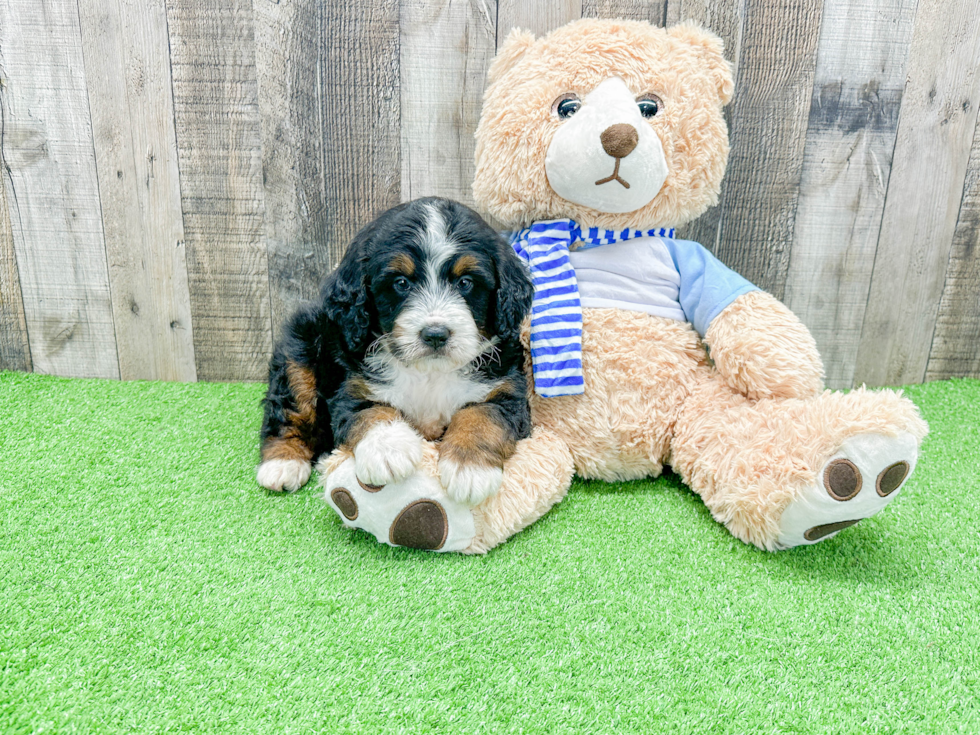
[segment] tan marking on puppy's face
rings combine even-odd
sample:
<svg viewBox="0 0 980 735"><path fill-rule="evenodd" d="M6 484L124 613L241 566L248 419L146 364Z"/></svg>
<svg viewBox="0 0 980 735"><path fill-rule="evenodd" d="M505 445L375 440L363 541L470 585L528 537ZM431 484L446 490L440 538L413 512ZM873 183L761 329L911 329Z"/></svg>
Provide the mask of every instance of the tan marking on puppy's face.
<svg viewBox="0 0 980 735"><path fill-rule="evenodd" d="M479 264L477 258L472 255L463 255L454 262L452 269L452 274L456 277L460 277L467 273L471 272L477 269Z"/></svg>
<svg viewBox="0 0 980 735"><path fill-rule="evenodd" d="M347 449L352 451L370 429L379 424L388 423L402 418L401 413L393 407L384 405L377 405L359 412L354 424L342 446Z"/></svg>
<svg viewBox="0 0 980 735"><path fill-rule="evenodd" d="M460 411L454 416L443 438L440 448L440 456L451 460L460 465L471 464L486 467L502 467L504 462L513 454L516 448L516 442L508 430L493 420L489 406L471 406Z"/></svg>
<svg viewBox="0 0 980 735"><path fill-rule="evenodd" d="M389 263L389 268L393 271L398 272L410 277L414 275L416 266L412 258L404 253L398 253Z"/></svg>

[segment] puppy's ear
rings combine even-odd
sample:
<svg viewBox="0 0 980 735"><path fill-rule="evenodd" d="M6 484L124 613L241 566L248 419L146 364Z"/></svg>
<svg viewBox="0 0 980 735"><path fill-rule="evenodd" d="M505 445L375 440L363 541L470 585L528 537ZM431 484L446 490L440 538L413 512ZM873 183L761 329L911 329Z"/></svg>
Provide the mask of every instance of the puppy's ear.
<svg viewBox="0 0 980 735"><path fill-rule="evenodd" d="M528 269L524 263L503 238L498 238L499 244L496 260L497 278L498 282L495 302L494 327L496 335L505 340L518 338L523 321L530 312L533 294L533 287Z"/></svg>
<svg viewBox="0 0 980 735"><path fill-rule="evenodd" d="M363 262L364 258L364 240L360 237L352 242L339 266L325 281L321 293L324 314L341 329L346 344L350 351L356 353L363 352L367 347L371 332L370 294Z"/></svg>

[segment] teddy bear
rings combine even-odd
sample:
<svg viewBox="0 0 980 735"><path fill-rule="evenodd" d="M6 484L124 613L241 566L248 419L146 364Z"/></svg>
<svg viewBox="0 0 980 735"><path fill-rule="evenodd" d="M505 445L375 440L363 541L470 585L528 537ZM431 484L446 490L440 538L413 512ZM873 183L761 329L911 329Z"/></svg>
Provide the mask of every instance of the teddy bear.
<svg viewBox="0 0 980 735"><path fill-rule="evenodd" d="M658 476L667 464L703 500L713 517L743 542L772 551L820 542L879 512L897 497L914 469L927 427L913 403L894 390L826 392L820 355L808 330L782 303L728 269L701 245L676 238L676 231L716 203L730 148L723 109L733 95L733 76L719 37L691 24L662 29L644 22L582 19L537 39L529 32L513 29L491 65L477 137L474 194L477 207L513 232L513 248L526 261L536 290L531 315L524 328L533 431L505 466L501 490L472 509L449 498L439 483L437 442L430 442L414 477L370 494L358 484L352 458L339 449L319 465L327 499L347 525L370 531L383 543L470 553L484 553L541 516L567 493L573 474L613 482Z"/></svg>

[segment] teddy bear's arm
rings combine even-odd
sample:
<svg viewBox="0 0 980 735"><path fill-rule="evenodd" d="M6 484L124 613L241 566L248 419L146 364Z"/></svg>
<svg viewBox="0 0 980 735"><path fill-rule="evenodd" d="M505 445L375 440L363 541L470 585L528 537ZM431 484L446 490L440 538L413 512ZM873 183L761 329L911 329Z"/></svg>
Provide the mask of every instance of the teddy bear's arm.
<svg viewBox="0 0 980 735"><path fill-rule="evenodd" d="M762 291L752 291L738 297L713 320L704 337L717 370L732 388L752 399L769 398L809 398L823 391L823 367L814 339L807 329L789 309L771 295Z"/></svg>
<svg viewBox="0 0 980 735"><path fill-rule="evenodd" d="M808 330L790 310L772 296L762 291L723 264L701 245L692 241L666 240L666 244L680 276L680 301L683 311L708 346L717 370L732 388L752 399L809 397L823 390L823 367L814 341Z"/></svg>

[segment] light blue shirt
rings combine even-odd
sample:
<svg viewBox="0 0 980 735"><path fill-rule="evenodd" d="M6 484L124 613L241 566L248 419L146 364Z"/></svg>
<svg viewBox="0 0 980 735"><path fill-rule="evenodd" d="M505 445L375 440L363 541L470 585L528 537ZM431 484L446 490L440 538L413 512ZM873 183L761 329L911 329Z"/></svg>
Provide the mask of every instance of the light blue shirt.
<svg viewBox="0 0 980 735"><path fill-rule="evenodd" d="M639 237L593 247L584 246L570 252L569 257L576 275L582 308L620 308L691 323L702 337L719 313L741 295L757 289L754 285L724 265L705 248L696 242L665 237Z"/></svg>

